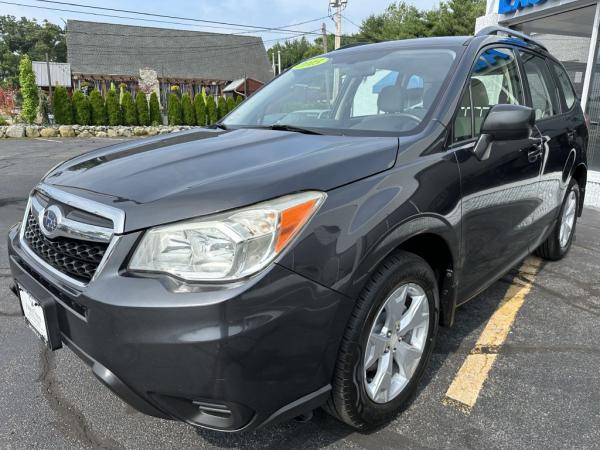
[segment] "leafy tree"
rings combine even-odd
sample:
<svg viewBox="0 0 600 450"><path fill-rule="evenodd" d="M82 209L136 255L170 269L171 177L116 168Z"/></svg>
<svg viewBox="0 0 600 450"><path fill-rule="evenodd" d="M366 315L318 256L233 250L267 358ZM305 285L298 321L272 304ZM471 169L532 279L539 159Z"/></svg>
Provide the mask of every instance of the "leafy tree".
<svg viewBox="0 0 600 450"><path fill-rule="evenodd" d="M89 99L91 107L91 124L99 126L106 125L108 122L107 111L105 102L101 94L97 89L93 89L89 95Z"/></svg>
<svg viewBox="0 0 600 450"><path fill-rule="evenodd" d="M217 106L216 104L213 96L208 96L206 100L207 120L207 125L211 125L217 122L218 121L218 117Z"/></svg>
<svg viewBox="0 0 600 450"><path fill-rule="evenodd" d="M26 54L33 60L44 60L47 52L51 62L66 62L66 46L65 33L59 26L46 21L40 22L23 18L18 19L12 15L0 16L0 84L16 87L18 83L19 63L21 56Z"/></svg>
<svg viewBox="0 0 600 450"><path fill-rule="evenodd" d="M175 125L173 126L181 125L183 121L182 108L181 101L178 95L174 92L169 95L168 104L168 121L169 125Z"/></svg>
<svg viewBox="0 0 600 450"><path fill-rule="evenodd" d="M124 93L121 108L122 106L123 121L124 125L130 126L134 126L138 124L136 104L131 93L127 91Z"/></svg>
<svg viewBox="0 0 600 450"><path fill-rule="evenodd" d="M151 125L156 126L161 125L162 123L161 115L160 110L160 106L156 92L152 92L150 96L149 109L149 116Z"/></svg>
<svg viewBox="0 0 600 450"><path fill-rule="evenodd" d="M108 124L111 126L116 126L122 124L122 114L118 96L114 84L111 84L111 88L109 90L107 94L106 103L106 107L108 118Z"/></svg>
<svg viewBox="0 0 600 450"><path fill-rule="evenodd" d="M218 99L217 106L217 110L218 120L222 119L228 113L227 108L227 103L225 98L221 96Z"/></svg>
<svg viewBox="0 0 600 450"><path fill-rule="evenodd" d="M30 58L25 54L21 59L19 66L19 80L23 101L21 109L21 116L26 123L33 123L36 119L39 102L38 89Z"/></svg>
<svg viewBox="0 0 600 450"><path fill-rule="evenodd" d="M236 108L236 102L234 98L232 97L228 97L226 101L227 105L227 109L228 113L232 111L232 110Z"/></svg>
<svg viewBox="0 0 600 450"><path fill-rule="evenodd" d="M439 14L437 20L433 26L432 34L437 36L454 35L472 35L476 18L485 14L486 5L485 1L477 0L449 0L440 4Z"/></svg>
<svg viewBox="0 0 600 450"><path fill-rule="evenodd" d="M241 95L236 98L236 107L240 105L244 100L244 96L243 98Z"/></svg>
<svg viewBox="0 0 600 450"><path fill-rule="evenodd" d="M126 92L126 87L128 86L124 83L121 83L119 86L119 102L122 106L123 102L124 96Z"/></svg>
<svg viewBox="0 0 600 450"><path fill-rule="evenodd" d="M182 106L183 120L183 124L190 126L196 125L195 111L189 94L185 93L182 97Z"/></svg>
<svg viewBox="0 0 600 450"><path fill-rule="evenodd" d="M74 116L76 124L81 125L90 125L91 121L91 108L89 100L82 92L78 90L73 95L73 100L72 98L73 106Z"/></svg>
<svg viewBox="0 0 600 450"><path fill-rule="evenodd" d="M63 86L56 86L53 95L53 101L52 101L54 112L54 119L57 124L66 125L73 123L73 109L71 99L68 95L66 88Z"/></svg>
<svg viewBox="0 0 600 450"><path fill-rule="evenodd" d="M206 105L205 101L205 97L201 94L197 94L194 98L194 105L196 120L196 124L200 126L205 126L207 123Z"/></svg>
<svg viewBox="0 0 600 450"><path fill-rule="evenodd" d="M136 95L136 100L137 120L138 124L142 126L146 126L150 125L150 119L147 98L145 92L139 91Z"/></svg>

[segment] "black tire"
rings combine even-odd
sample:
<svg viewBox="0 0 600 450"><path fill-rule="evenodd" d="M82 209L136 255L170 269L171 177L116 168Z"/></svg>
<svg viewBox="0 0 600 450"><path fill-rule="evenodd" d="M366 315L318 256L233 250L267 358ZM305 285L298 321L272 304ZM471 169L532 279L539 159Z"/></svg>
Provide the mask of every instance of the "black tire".
<svg viewBox="0 0 600 450"><path fill-rule="evenodd" d="M575 180L572 180L565 194L558 218L554 227L550 235L535 252L536 255L546 260L557 261L561 259L567 254L571 247L575 234L580 202L580 190L578 184ZM574 192L576 199L576 206L577 210L575 216L571 234L566 245L561 247L560 240L560 233L563 216L563 212L566 206L569 196L571 192Z"/></svg>
<svg viewBox="0 0 600 450"><path fill-rule="evenodd" d="M356 429L363 430L371 429L391 420L403 409L416 391L419 382L430 359L438 328L439 312L438 288L434 272L423 258L407 252L399 251L386 259L377 269L359 297L348 324L341 344L335 371L331 398L325 409L335 417ZM377 403L370 399L366 391L363 369L364 354L371 328L380 310L388 296L398 287L407 283L413 283L419 285L427 295L429 306L429 324L427 336L421 359L412 377L406 386L397 396L387 403Z"/></svg>

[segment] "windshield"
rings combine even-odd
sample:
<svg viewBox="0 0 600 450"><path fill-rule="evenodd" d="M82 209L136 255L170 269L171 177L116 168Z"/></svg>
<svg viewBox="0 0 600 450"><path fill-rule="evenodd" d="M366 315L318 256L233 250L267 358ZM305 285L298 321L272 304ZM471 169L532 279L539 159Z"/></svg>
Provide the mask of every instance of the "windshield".
<svg viewBox="0 0 600 450"><path fill-rule="evenodd" d="M419 126L431 108L456 57L456 50L444 48L411 48L380 49L367 52L343 52L330 54L305 61L293 67L251 97L225 119L223 123L228 127L277 127L286 126L308 129L324 133L336 131L351 131L405 133Z"/></svg>

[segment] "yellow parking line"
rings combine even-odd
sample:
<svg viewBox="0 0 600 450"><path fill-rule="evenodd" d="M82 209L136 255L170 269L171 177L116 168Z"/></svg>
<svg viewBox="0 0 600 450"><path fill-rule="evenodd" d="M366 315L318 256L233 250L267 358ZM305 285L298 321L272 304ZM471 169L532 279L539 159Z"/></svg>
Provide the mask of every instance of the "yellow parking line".
<svg viewBox="0 0 600 450"><path fill-rule="evenodd" d="M483 385L496 358L498 351L505 341L519 310L523 304L526 296L530 291L541 264L541 259L529 256L523 263L519 269L519 273L513 280L503 299L483 330L474 348L467 357L454 379L448 390L443 403L456 406L468 414L475 404Z"/></svg>

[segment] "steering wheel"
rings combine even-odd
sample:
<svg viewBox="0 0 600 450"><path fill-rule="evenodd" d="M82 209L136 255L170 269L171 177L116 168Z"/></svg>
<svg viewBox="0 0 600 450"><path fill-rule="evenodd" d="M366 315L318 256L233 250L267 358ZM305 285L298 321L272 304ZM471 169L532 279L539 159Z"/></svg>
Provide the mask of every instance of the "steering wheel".
<svg viewBox="0 0 600 450"><path fill-rule="evenodd" d="M401 113L396 113L392 115L395 117L404 117L414 121L417 124L415 125L419 125L422 121L422 118L414 114L412 114L403 112Z"/></svg>

